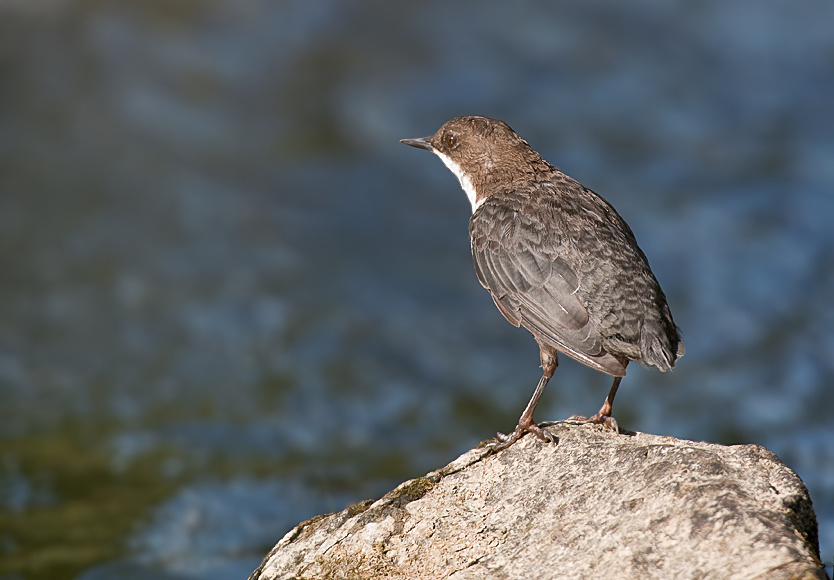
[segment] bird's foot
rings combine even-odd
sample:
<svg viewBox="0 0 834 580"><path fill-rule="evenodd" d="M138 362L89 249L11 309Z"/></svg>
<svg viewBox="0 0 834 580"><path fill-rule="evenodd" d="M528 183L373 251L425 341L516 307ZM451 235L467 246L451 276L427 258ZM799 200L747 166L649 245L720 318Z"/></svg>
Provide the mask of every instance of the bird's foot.
<svg viewBox="0 0 834 580"><path fill-rule="evenodd" d="M598 413L590 417L586 417L578 415L574 415L568 418L567 421L574 421L592 423L600 424L607 428L612 430L618 434L620 434L620 430L616 419L610 415L605 415L598 412Z"/></svg>
<svg viewBox="0 0 834 580"><path fill-rule="evenodd" d="M529 432L534 434L541 440L547 443L557 443L558 439L555 435L543 429L531 421L528 423L519 423L511 434L507 435L500 432L496 434L496 439L486 444L487 447L495 451L499 451L507 448L521 438L525 433Z"/></svg>

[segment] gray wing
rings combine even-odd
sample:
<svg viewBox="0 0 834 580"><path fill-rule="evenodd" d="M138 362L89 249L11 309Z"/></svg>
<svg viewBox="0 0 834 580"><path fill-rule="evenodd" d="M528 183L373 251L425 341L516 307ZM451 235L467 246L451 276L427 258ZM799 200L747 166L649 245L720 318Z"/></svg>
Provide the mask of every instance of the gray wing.
<svg viewBox="0 0 834 580"><path fill-rule="evenodd" d="M470 219L470 231L474 264L479 281L490 293L497 307L511 324L527 328L537 340L545 343L595 369L617 376L625 375L625 367L617 358L604 350L599 331L590 320L588 312L579 298L580 281L576 273L560 255L555 232L546 213L529 218L519 206L514 212L487 200Z"/></svg>

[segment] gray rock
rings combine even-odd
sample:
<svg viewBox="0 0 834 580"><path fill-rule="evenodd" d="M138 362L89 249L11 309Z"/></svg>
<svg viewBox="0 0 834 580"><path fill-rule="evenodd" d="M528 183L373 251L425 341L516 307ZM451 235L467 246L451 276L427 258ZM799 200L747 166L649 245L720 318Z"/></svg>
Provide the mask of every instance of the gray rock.
<svg viewBox="0 0 834 580"><path fill-rule="evenodd" d="M725 446L638 433L617 435L598 426L564 423L548 426L559 439L557 444L545 444L530 435L498 454L480 448L469 451L444 468L402 484L377 501L368 500L337 513L317 517L297 525L274 548L249 580L396 578L422 579L533 578L738 579L827 579L819 557L816 520L807 490L799 477L770 452L756 445Z"/></svg>

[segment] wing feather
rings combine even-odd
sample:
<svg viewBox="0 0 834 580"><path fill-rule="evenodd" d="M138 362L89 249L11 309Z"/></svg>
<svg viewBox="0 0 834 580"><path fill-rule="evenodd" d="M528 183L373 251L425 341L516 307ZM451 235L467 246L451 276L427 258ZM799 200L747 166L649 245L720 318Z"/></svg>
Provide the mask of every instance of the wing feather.
<svg viewBox="0 0 834 580"><path fill-rule="evenodd" d="M623 364L603 348L600 333L590 320L589 314L579 297L580 281L577 274L559 254L560 249L547 234L547 219L531 219L492 204L487 200L472 217L470 224L473 258L478 279L491 294L496 305L507 320L515 326L524 325L538 341L543 341L560 351L591 367L621 377L626 372Z"/></svg>

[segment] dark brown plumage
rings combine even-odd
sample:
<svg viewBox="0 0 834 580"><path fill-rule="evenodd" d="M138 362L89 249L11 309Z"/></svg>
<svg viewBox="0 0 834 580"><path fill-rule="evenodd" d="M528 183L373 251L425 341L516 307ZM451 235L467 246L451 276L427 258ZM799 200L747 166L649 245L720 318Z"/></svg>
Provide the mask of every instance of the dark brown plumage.
<svg viewBox="0 0 834 580"><path fill-rule="evenodd" d="M604 405L593 418L572 417L599 423L620 431L610 412L616 391L630 361L668 371L685 351L664 295L628 225L604 199L549 164L502 121L481 117L458 117L446 123L432 138L404 139L403 143L435 152L458 177L474 208L469 227L476 273L481 284L489 291L497 307L510 323L530 331L539 345L543 376L515 431L510 436L500 435L495 448L505 448L530 430L546 441L552 437L534 423L532 417L536 404L557 365L557 352L561 352L593 368L616 377Z"/></svg>

